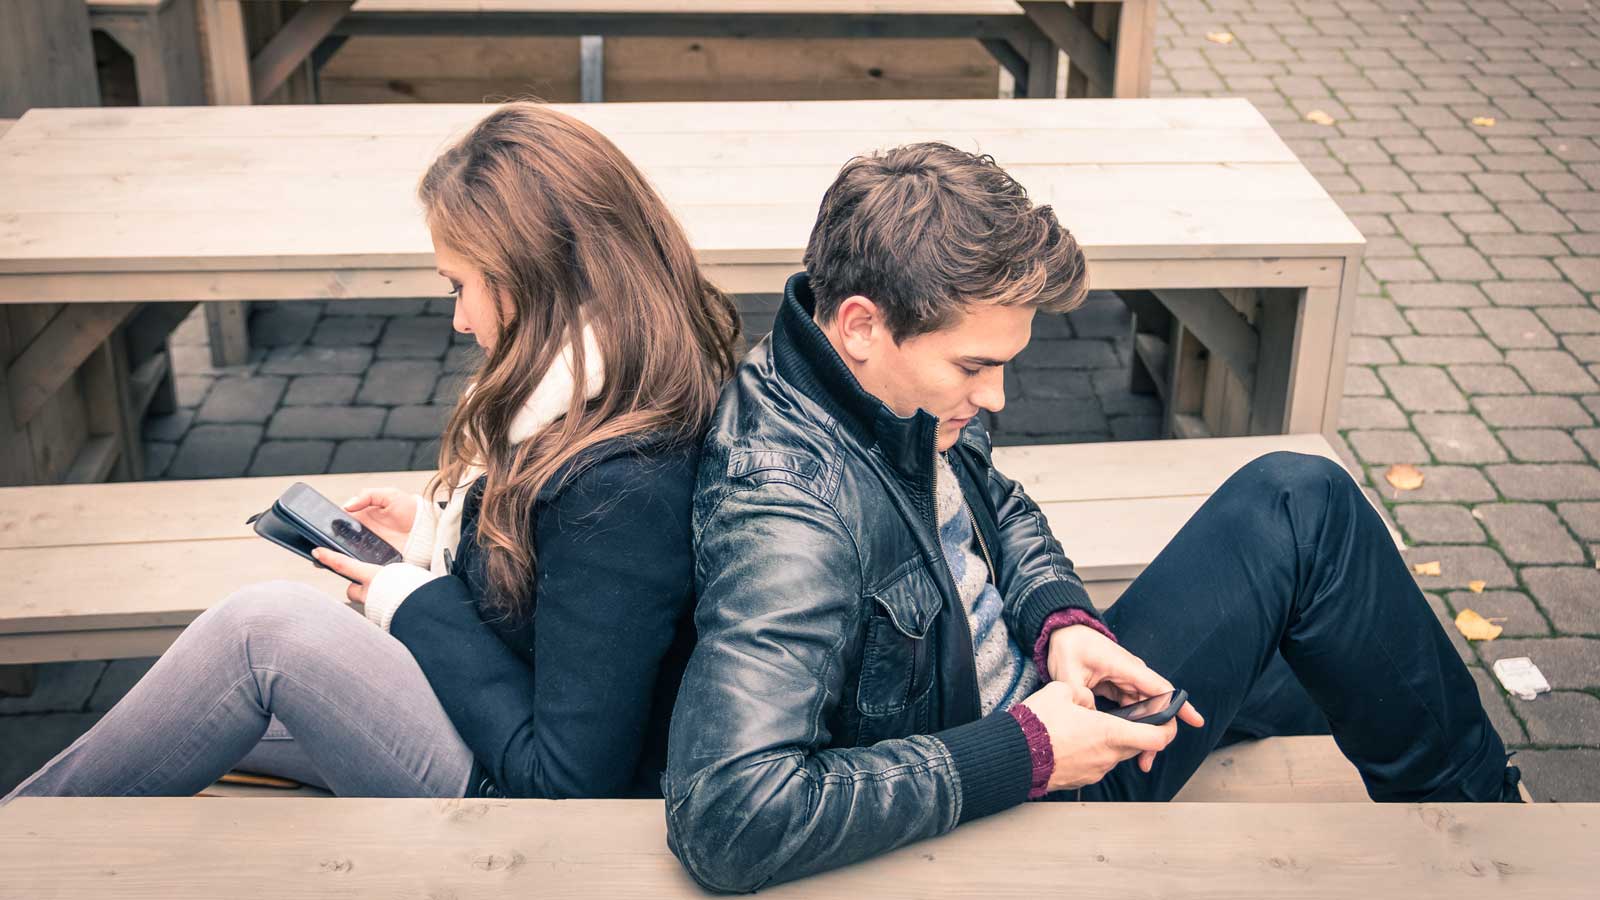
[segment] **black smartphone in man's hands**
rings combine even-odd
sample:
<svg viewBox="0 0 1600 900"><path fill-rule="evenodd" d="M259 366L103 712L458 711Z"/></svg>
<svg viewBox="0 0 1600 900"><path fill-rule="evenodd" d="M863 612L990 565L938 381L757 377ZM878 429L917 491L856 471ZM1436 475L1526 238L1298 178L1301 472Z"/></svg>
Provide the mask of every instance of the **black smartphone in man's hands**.
<svg viewBox="0 0 1600 900"><path fill-rule="evenodd" d="M266 511L251 517L246 524L252 524L257 534L321 566L310 553L316 547L322 547L374 565L384 565L401 560L401 553L361 523L351 514L303 482L296 482Z"/></svg>
<svg viewBox="0 0 1600 900"><path fill-rule="evenodd" d="M1105 710L1108 714L1126 719L1137 724L1163 725L1174 718L1188 699L1186 691L1179 689L1117 708Z"/></svg>

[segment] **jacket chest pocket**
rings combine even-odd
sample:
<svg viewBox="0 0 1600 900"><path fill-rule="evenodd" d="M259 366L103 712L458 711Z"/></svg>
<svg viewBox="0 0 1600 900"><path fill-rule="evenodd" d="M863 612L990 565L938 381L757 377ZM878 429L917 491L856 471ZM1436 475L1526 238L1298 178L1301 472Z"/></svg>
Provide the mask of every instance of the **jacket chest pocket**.
<svg viewBox="0 0 1600 900"><path fill-rule="evenodd" d="M924 731L934 671L934 641L929 637L933 623L943 603L939 590L920 558L904 566L881 587L868 592L873 605L866 624L856 705L862 718L859 742L865 744Z"/></svg>

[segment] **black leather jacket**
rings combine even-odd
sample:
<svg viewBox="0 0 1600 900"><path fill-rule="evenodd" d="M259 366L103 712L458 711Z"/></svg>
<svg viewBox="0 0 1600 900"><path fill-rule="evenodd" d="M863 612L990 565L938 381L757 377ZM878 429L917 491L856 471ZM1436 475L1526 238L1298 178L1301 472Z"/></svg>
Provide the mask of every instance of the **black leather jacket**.
<svg viewBox="0 0 1600 900"><path fill-rule="evenodd" d="M750 353L723 394L702 458L694 508L698 638L675 707L664 783L670 847L698 882L715 891L747 891L872 856L1024 801L1032 769L1026 739L1013 717L1003 712L982 718L968 623L937 537L934 487L937 419L924 412L902 419L861 387L814 323L807 277L790 278L773 334ZM975 419L949 454L1005 604L1005 621L1014 639L1030 649L1050 613L1070 607L1094 611L1081 582L1037 507L1016 484L992 468L988 438Z"/></svg>

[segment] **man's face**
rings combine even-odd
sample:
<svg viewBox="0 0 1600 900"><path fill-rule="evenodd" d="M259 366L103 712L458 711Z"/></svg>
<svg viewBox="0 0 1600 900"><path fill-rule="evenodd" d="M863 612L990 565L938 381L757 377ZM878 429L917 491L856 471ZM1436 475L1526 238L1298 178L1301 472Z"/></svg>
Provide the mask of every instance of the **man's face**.
<svg viewBox="0 0 1600 900"><path fill-rule="evenodd" d="M1028 344L1035 310L1027 306L974 305L943 329L894 342L876 306L864 296L845 299L833 321L822 328L860 383L898 415L908 418L920 408L940 419L937 449L944 452L955 444L963 427L982 410L997 412L1005 405L1003 366Z"/></svg>

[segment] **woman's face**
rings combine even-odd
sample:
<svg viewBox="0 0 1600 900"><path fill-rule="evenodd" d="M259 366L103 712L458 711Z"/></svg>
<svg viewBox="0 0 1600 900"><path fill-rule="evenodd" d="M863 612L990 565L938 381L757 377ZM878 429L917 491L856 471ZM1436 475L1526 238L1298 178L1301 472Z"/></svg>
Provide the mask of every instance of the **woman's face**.
<svg viewBox="0 0 1600 900"><path fill-rule="evenodd" d="M435 239L434 244L437 272L449 281L451 292L456 299L452 326L456 332L473 335L478 345L486 351L492 351L499 331L500 318L500 305L485 283L482 273L473 268L469 261Z"/></svg>

